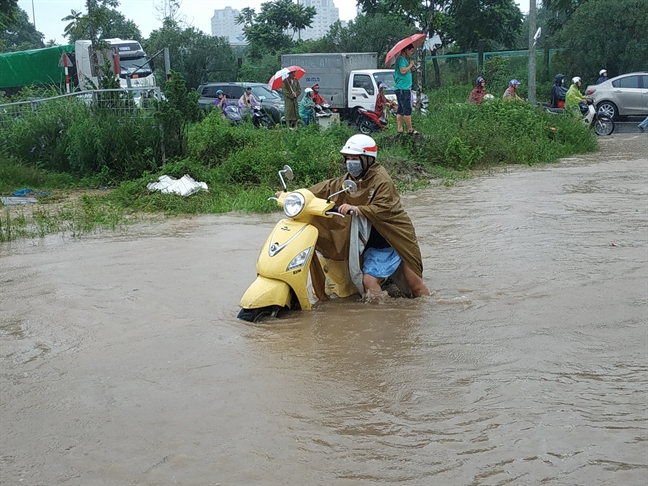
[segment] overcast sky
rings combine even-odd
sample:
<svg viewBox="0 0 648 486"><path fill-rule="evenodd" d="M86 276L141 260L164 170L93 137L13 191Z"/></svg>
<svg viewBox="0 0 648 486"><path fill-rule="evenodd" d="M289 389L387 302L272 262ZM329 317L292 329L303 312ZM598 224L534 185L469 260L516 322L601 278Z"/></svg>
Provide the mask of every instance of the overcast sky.
<svg viewBox="0 0 648 486"><path fill-rule="evenodd" d="M62 44L67 43L62 34L66 23L60 20L69 14L71 10L84 11L85 0L18 0L19 6L28 13L31 21L35 13L36 28L45 35L45 41L53 39ZM188 23L206 33L211 35L211 19L214 10L230 6L239 10L247 6L255 8L258 13L261 3L268 0L182 0L181 13L185 15ZM161 21L156 17L160 16L153 6L161 4L163 0L121 0L119 9L126 18L134 21L144 37L148 37L151 31L157 29L161 26ZM339 10L340 20L351 20L356 16L355 0L333 0ZM516 0L523 13L528 12L529 0Z"/></svg>

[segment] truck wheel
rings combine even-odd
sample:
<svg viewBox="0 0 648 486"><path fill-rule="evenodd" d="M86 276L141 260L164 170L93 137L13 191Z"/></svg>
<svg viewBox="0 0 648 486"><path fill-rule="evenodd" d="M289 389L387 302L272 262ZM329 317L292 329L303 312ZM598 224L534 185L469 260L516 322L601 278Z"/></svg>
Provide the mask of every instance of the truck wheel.
<svg viewBox="0 0 648 486"><path fill-rule="evenodd" d="M362 120L359 125L359 128L360 132L366 135L370 135L373 131L373 127L374 123L372 121L368 120Z"/></svg>

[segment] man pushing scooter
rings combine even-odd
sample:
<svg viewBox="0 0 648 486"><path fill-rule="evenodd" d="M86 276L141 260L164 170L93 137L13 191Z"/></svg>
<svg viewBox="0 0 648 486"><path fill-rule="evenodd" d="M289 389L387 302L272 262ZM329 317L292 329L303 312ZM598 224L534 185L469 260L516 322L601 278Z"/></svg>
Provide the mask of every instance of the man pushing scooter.
<svg viewBox="0 0 648 486"><path fill-rule="evenodd" d="M349 223L349 218L329 220L319 220L314 222L319 231L317 250L328 259L341 260L353 255L353 251L349 251L349 246L353 247L355 232L363 226L368 233L362 254L361 280L367 297L381 292L381 281L399 271L415 297L431 295L422 278L422 258L413 224L402 206L398 192L389 174L376 160L378 149L376 142L370 136L357 134L349 138L340 152L344 156L347 172L344 176L324 181L309 189L317 197L326 197L340 188L349 179L356 183L358 191L353 194L347 192L339 194L335 200L339 213L344 215L352 214L356 224ZM313 278L313 285L317 293L317 278Z"/></svg>

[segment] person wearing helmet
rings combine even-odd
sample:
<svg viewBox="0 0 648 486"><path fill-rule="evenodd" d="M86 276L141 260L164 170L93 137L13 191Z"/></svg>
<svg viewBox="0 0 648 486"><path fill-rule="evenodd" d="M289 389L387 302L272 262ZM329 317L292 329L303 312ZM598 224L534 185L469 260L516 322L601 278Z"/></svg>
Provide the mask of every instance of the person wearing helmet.
<svg viewBox="0 0 648 486"><path fill-rule="evenodd" d="M516 79L512 79L509 83L509 87L504 91L503 99L507 100L516 99L514 100L525 101L518 96L516 92L517 88L521 83Z"/></svg>
<svg viewBox="0 0 648 486"><path fill-rule="evenodd" d="M244 92L241 96L238 101L239 108L241 109L242 114L247 114L245 113L251 114L253 107L259 104L258 100L257 100L252 92L252 87L246 87Z"/></svg>
<svg viewBox="0 0 648 486"><path fill-rule="evenodd" d="M569 113L575 117L580 118L582 115L580 107L580 103L585 102L588 98L580 93L579 89L582 83L581 78L577 76L572 78L572 83L569 89L566 94L565 105L565 111Z"/></svg>
<svg viewBox="0 0 648 486"><path fill-rule="evenodd" d="M561 74L557 74L555 77L554 83L551 90L550 99L550 103L552 108L564 108L565 101L565 97L568 89L564 87L564 79L565 75Z"/></svg>
<svg viewBox="0 0 648 486"><path fill-rule="evenodd" d="M306 88L302 99L299 103L299 116L303 121L305 125L309 125L310 122L314 120L314 109L315 103L312 97L313 90L310 88Z"/></svg>
<svg viewBox="0 0 648 486"><path fill-rule="evenodd" d="M225 95L223 91L219 89L219 90L216 91L216 98L215 103L217 107L221 109L224 117L225 115L225 108L229 106L229 104Z"/></svg>
<svg viewBox="0 0 648 486"><path fill-rule="evenodd" d="M320 88L319 84L315 84L311 89L312 89L312 91L311 95L315 105L319 105L326 104L327 102L319 92Z"/></svg>
<svg viewBox="0 0 648 486"><path fill-rule="evenodd" d="M476 84L474 88L471 92L469 96L469 102L477 105L481 104L486 94L485 85L485 79L480 75L476 80Z"/></svg>
<svg viewBox="0 0 648 486"><path fill-rule="evenodd" d="M608 74L606 69L602 69L599 73L599 77L596 83L597 85L602 83L608 80Z"/></svg>
<svg viewBox="0 0 648 486"><path fill-rule="evenodd" d="M317 249L325 258L341 261L348 259L351 264L362 253L362 269L350 265L349 269L354 283L360 292L368 298L381 293L381 279L389 277L396 273L404 278L412 294L417 297L431 294L422 278L423 267L421 254L413 224L402 206L396 186L385 169L376 162L378 147L373 137L358 134L349 138L340 151L344 158L347 173L340 177L323 181L309 189L316 197L325 198L341 189L344 180L353 180L357 185L357 193L351 194L346 192L336 196L335 202L341 214L346 215L352 212L354 217L328 219L318 218L313 222L318 226L319 234ZM365 245L360 244L359 230L364 227ZM314 286L317 282L321 291L321 279L313 278ZM356 238L351 238L352 228ZM349 252L352 247L358 252Z"/></svg>
<svg viewBox="0 0 648 486"><path fill-rule="evenodd" d="M396 107L396 103L386 98L385 93L387 86L384 82L381 82L378 87L378 92L375 105L374 110L373 110L379 118L383 125L387 123L387 112L384 107L387 106L391 109Z"/></svg>

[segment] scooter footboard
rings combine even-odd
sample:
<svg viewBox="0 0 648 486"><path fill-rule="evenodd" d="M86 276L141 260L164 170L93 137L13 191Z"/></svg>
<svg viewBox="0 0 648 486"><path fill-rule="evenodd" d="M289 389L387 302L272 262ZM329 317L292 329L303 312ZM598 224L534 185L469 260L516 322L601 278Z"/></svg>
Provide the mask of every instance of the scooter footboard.
<svg viewBox="0 0 648 486"><path fill-rule="evenodd" d="M274 279L270 279L259 275L246 291L240 301L239 306L244 309L253 309L276 305L282 307L290 307L291 301L291 289L289 285L282 281Z"/></svg>

